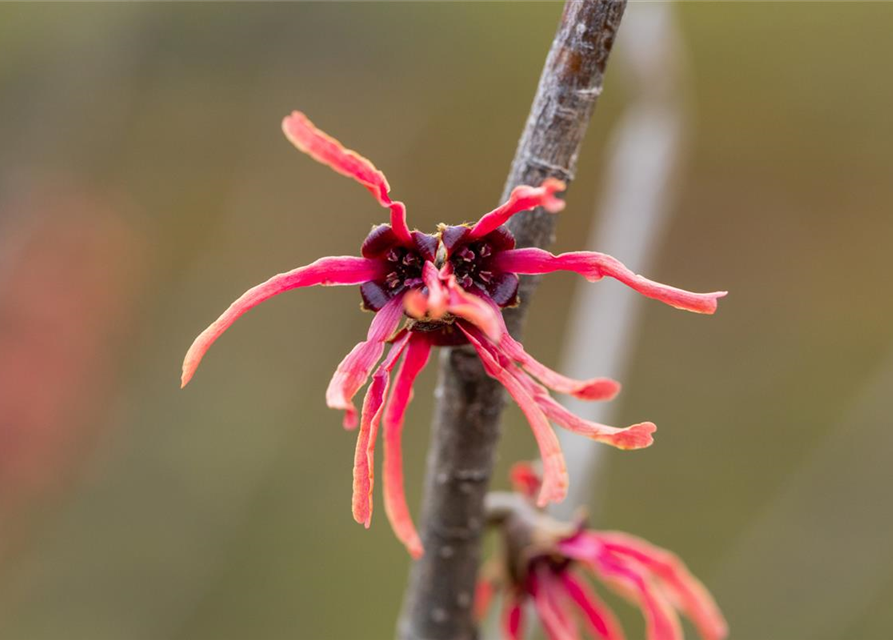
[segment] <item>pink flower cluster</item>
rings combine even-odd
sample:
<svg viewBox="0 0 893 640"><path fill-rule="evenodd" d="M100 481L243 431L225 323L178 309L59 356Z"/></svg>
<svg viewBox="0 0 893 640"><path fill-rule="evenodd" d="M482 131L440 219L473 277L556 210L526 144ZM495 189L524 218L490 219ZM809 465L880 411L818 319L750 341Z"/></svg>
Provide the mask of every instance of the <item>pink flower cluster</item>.
<svg viewBox="0 0 893 640"><path fill-rule="evenodd" d="M529 465L520 462L511 470L516 492L525 499L509 505L499 517L505 547L502 561L486 565L483 578L478 584L476 607L479 618L485 614L496 592L503 595L502 625L505 640L523 640L524 606L530 601L549 640L579 640L581 629L589 638L605 640L623 640L625 636L610 606L599 597L586 578L587 574L622 597L636 604L644 616L646 640L681 640L683 635L678 612L690 619L704 640L723 640L728 632L724 617L709 592L675 555L640 538L621 532L589 530L581 523L566 526L533 509L532 498L539 485L539 478Z"/></svg>
<svg viewBox="0 0 893 640"><path fill-rule="evenodd" d="M338 366L326 393L327 406L345 411L344 427L359 428L354 469L353 516L368 527L371 519L375 445L380 426L384 431L384 506L395 533L415 558L424 552L407 507L403 487L401 440L404 413L412 397L413 381L426 364L433 346L472 345L489 375L499 380L527 416L544 460L544 478L537 503L563 500L569 483L563 456L550 422L623 450L650 446L655 426L648 421L622 429L587 421L569 412L550 396L550 390L588 400L609 400L619 392L619 384L609 379L573 380L553 371L533 358L507 333L500 309L517 304L519 275L571 270L592 282L611 276L644 295L692 312L712 314L724 292L697 294L657 283L637 275L611 256L593 252L574 252L556 255L537 248L516 248L513 236L503 224L517 213L538 207L555 214L565 206L556 194L565 189L563 182L548 178L540 187L517 186L506 203L481 217L477 223L440 227L434 235L408 229L404 203L391 200L387 178L373 164L315 127L303 113L295 112L283 120L283 133L302 152L366 187L380 205L390 210L390 223L376 226L362 244L360 257L324 257L308 265L275 276L243 294L192 343L183 363L182 384L186 386L211 344L243 313L273 296L292 289L316 285L358 285L365 308L375 313L365 340L357 344ZM359 416L352 398L371 379Z"/></svg>

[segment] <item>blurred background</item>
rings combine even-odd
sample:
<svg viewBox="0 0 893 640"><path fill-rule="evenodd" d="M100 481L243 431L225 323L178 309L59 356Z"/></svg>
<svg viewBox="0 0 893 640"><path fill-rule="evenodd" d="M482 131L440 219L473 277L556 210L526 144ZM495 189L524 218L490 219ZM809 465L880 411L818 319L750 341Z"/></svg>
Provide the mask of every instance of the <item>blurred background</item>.
<svg viewBox="0 0 893 640"><path fill-rule="evenodd" d="M371 225L386 218L364 190L297 153L280 134L279 120L296 107L382 168L419 229L476 218L497 202L561 9L560 3L3 4L0 14L0 636L13 639L390 639L410 559L388 528L380 501L369 532L352 522L349 505L354 437L325 406L324 389L339 360L366 332L355 288L306 289L273 299L244 318L212 349L188 391L178 390L180 362L193 337L250 285L324 255L355 254ZM715 318L684 314L649 300L624 328L623 394L613 404L616 425L652 419L659 427L655 446L642 452L601 452L586 492L599 527L628 530L679 553L713 591L739 640L879 640L893 637L893 335L890 257L893 247L893 83L889 78L893 5L886 3L688 3L672 7L674 112L684 123L669 155L673 184L653 197L666 211L646 253L600 246L654 279L697 291L731 290ZM635 54L653 41L625 24L561 219L556 250L572 250L607 226L614 133L649 83L634 82ZM540 289L524 335L528 350L550 365L560 365L574 316L580 327L580 289L597 286L622 299L635 296L612 281L589 286L569 275L553 275ZM418 512L435 375L424 373L407 424L405 454L409 501ZM507 411L495 485L503 487L509 463L536 455L533 439L518 410ZM590 348L594 364L620 339L615 331ZM620 606L631 639L642 633L637 612ZM627 19L650 9L633 4Z"/></svg>

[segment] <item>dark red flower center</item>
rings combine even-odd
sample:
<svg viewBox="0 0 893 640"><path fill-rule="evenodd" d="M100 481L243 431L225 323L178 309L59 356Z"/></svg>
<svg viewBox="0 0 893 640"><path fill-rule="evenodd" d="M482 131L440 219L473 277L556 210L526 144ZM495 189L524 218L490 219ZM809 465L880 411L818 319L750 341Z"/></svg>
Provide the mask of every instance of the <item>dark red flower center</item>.
<svg viewBox="0 0 893 640"><path fill-rule="evenodd" d="M367 309L378 311L393 298L409 289L420 286L422 282L422 268L426 260L433 261L437 253L438 239L434 236L416 231L411 234L411 245L404 244L387 224L375 227L367 237L362 246L362 255L367 258L379 260L383 267L383 277L362 284L360 290L364 305Z"/></svg>
<svg viewBox="0 0 893 640"><path fill-rule="evenodd" d="M423 261L418 252L402 247L392 247L386 254L385 258L390 269L384 279L385 286L389 291L396 292L405 288L411 288L422 284L422 269Z"/></svg>
<svg viewBox="0 0 893 640"><path fill-rule="evenodd" d="M493 247L485 241L480 241L467 244L459 248L450 258L451 263L459 285L466 289L470 289L473 284L477 284L480 288L486 288L494 281L494 273L489 267L489 259L493 254Z"/></svg>
<svg viewBox="0 0 893 640"><path fill-rule="evenodd" d="M484 294L500 307L511 306L517 303L518 278L516 274L497 270L493 265L493 258L500 252L514 248L514 237L505 227L500 227L480 238L470 238L471 228L463 226L443 226L441 230L441 237L458 284L465 289Z"/></svg>

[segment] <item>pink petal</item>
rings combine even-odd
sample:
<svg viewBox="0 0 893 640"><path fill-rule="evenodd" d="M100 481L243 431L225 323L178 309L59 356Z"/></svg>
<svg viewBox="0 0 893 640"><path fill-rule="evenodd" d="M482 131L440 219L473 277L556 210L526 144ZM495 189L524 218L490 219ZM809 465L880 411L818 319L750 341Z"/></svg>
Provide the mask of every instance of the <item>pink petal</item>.
<svg viewBox="0 0 893 640"><path fill-rule="evenodd" d="M510 594L506 594L501 621L501 626L505 640L522 640L524 636L523 627L523 600L517 598Z"/></svg>
<svg viewBox="0 0 893 640"><path fill-rule="evenodd" d="M374 456L376 437L382 415L382 411L390 380L390 373L404 349L411 334L407 332L399 341L392 345L391 350L374 375L365 397L356 448L354 465L352 509L355 520L367 528L371 525L372 507L372 494L374 479Z"/></svg>
<svg viewBox="0 0 893 640"><path fill-rule="evenodd" d="M484 579L480 579L476 582L474 601L474 611L475 619L479 621L483 620L490 608L496 591L496 585L493 580Z"/></svg>
<svg viewBox="0 0 893 640"><path fill-rule="evenodd" d="M185 387L193 376L202 358L214 341L245 312L264 301L278 294L292 289L316 285L356 285L381 276L381 265L376 261L353 257L326 257L300 268L274 276L265 282L248 290L234 302L229 307L221 316L197 337L186 354L182 369L181 386Z"/></svg>
<svg viewBox="0 0 893 640"><path fill-rule="evenodd" d="M428 288L427 307L427 312L430 317L434 319L441 319L446 311L448 300L448 293L446 287L442 284L438 270L431 261L426 261L423 266L422 277L426 287Z"/></svg>
<svg viewBox="0 0 893 640"><path fill-rule="evenodd" d="M673 608L659 587L651 582L634 564L617 562L608 554L602 554L593 567L600 577L625 597L630 598L638 603L646 622L646 640L684 640L679 620Z"/></svg>
<svg viewBox="0 0 893 640"><path fill-rule="evenodd" d="M531 499L535 497L541 486L541 478L539 472L535 470L532 464L528 462L516 462L510 469L509 475L512 486L515 492L519 493Z"/></svg>
<svg viewBox="0 0 893 640"><path fill-rule="evenodd" d="M631 557L657 577L685 615L692 620L704 640L721 640L727 636L728 630L727 624L718 606L704 585L690 573L684 564L675 554L655 546L640 538L622 532L601 532L599 535L606 549L614 554Z"/></svg>
<svg viewBox="0 0 893 640"><path fill-rule="evenodd" d="M302 112L296 111L283 119L282 128L287 138L301 151L309 155L314 159L341 174L352 178L367 188L381 206L391 209L391 228L404 244L411 243L411 235L406 222L406 209L404 203L392 201L388 195L390 187L384 174L374 166L372 162L351 150L345 149L339 141L318 129L313 124Z"/></svg>
<svg viewBox="0 0 893 640"><path fill-rule="evenodd" d="M556 197L554 193L564 191L566 187L565 182L552 178L547 178L540 187L518 186L511 193L508 201L492 211L486 214L479 220L466 237L469 241L483 237L505 223L510 218L517 213L538 207L542 207L550 213L556 213L562 210L565 205L564 201Z"/></svg>
<svg viewBox="0 0 893 640"><path fill-rule="evenodd" d="M428 298L418 289L407 291L403 298L404 308L405 313L411 317L419 320L425 318L428 312Z"/></svg>
<svg viewBox="0 0 893 640"><path fill-rule="evenodd" d="M455 276L450 276L447 281L450 296L447 311L453 315L463 319L480 329L489 340L497 343L502 339L504 323L498 307L489 303L481 297L468 292L463 289L458 285Z"/></svg>
<svg viewBox="0 0 893 640"><path fill-rule="evenodd" d="M500 344L500 349L512 360L518 364L552 390L586 400L611 400L620 392L621 384L609 378L594 378L587 380L578 380L567 377L547 367L528 354L521 343L515 340L508 332L500 314L501 327L503 334Z"/></svg>
<svg viewBox="0 0 893 640"><path fill-rule="evenodd" d="M357 344L339 365L328 386L326 393L326 404L331 408L345 411L344 424L345 428L355 428L357 424L357 413L351 399L366 382L372 369L381 357L384 350L384 343L392 337L403 318L403 302L399 296L392 299L374 316L367 335L367 340Z"/></svg>
<svg viewBox="0 0 893 640"><path fill-rule="evenodd" d="M723 291L702 294L694 293L652 281L634 273L615 258L604 254L593 252L574 252L566 253L556 256L537 247L504 251L494 256L495 268L520 274L542 274L562 270L572 271L584 276L589 281L597 281L606 276L614 278L647 297L654 298L674 307L699 313L712 314L716 311L718 299L728 294Z"/></svg>
<svg viewBox="0 0 893 640"><path fill-rule="evenodd" d="M575 603L583 614L592 635L600 637L606 640L624 640L624 634L610 607L600 599L584 580L580 580L569 571L565 571L560 575L566 592Z"/></svg>
<svg viewBox="0 0 893 640"><path fill-rule="evenodd" d="M552 398L544 388L525 376L522 372L515 370L513 374L525 388L548 418L564 428L596 441L616 447L623 450L638 449L650 446L653 442L653 434L656 430L656 426L650 422L638 423L626 428L617 428L586 420L568 410Z"/></svg>
<svg viewBox="0 0 893 640"><path fill-rule="evenodd" d="M417 376L427 364L432 346L423 334L411 334L404 359L397 374L395 383L384 414L384 471L383 480L385 512L397 537L407 548L413 558L418 559L423 553L423 546L412 520L405 498L403 473L401 436L406 408L412 399L414 382Z"/></svg>
<svg viewBox="0 0 893 640"><path fill-rule="evenodd" d="M558 578L550 569L543 567L538 567L535 578L531 577L534 604L544 629L549 640L575 640L580 637L574 621L563 605L563 590Z"/></svg>
<svg viewBox="0 0 893 640"><path fill-rule="evenodd" d="M568 479L565 461L558 440L547 419L534 400L521 384L491 354L483 343L483 336L473 328L457 323L476 351L481 360L488 375L500 381L519 406L526 416L538 445L544 469L542 486L536 503L542 507L551 502L561 502L567 494Z"/></svg>

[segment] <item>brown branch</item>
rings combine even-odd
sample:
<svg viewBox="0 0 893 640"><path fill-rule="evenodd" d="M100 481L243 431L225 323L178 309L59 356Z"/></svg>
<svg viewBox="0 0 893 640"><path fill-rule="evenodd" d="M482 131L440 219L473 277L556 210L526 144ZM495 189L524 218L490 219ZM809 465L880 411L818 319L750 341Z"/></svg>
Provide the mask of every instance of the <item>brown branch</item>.
<svg viewBox="0 0 893 640"><path fill-rule="evenodd" d="M491 476L504 399L502 387L485 373L473 351L467 348L445 349L442 354L432 441L427 464L421 533L426 553L412 568L396 636L402 640L472 640L478 636L471 612L484 523L484 499ZM627 0L568 0L541 76L539 86L503 194L503 202L514 187L522 184L537 185L550 175L571 182L580 146L601 90L605 68ZM519 246L547 247L553 242L556 217L538 210L517 215L508 224ZM504 313L511 333L517 337L537 279L521 278L521 305Z"/></svg>

